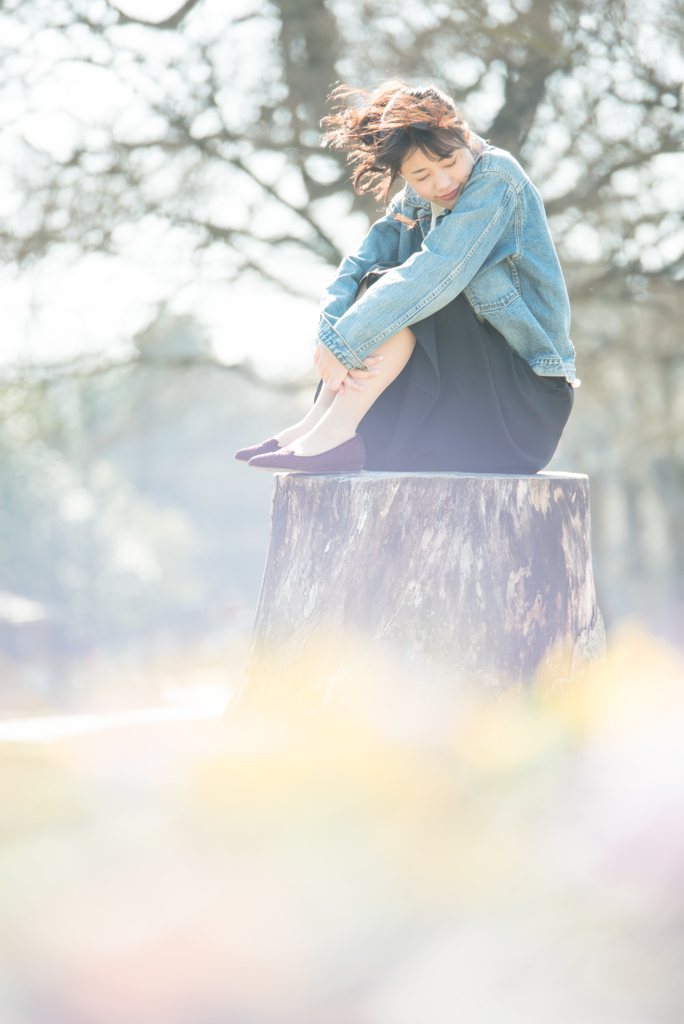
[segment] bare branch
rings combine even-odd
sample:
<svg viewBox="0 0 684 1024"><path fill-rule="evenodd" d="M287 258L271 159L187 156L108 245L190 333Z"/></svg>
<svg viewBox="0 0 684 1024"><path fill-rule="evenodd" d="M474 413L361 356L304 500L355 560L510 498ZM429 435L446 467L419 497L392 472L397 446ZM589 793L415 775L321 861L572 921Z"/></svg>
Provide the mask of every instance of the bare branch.
<svg viewBox="0 0 684 1024"><path fill-rule="evenodd" d="M596 177L586 180L586 186L580 189L575 189L556 199L548 201L545 205L547 216L553 216L573 207L582 210L590 210L601 206L605 201L605 197L600 194L602 189L609 184L614 174L618 172L643 166L651 162L655 156L664 153L670 153L681 152L681 145L671 139L663 143L656 152L646 152L636 153L615 163L604 172Z"/></svg>
<svg viewBox="0 0 684 1024"><path fill-rule="evenodd" d="M107 6L114 10L118 15L118 24L138 24L161 30L174 30L178 28L191 10L196 7L200 0L187 0L174 14L160 22L152 22L124 14L111 0L107 0Z"/></svg>

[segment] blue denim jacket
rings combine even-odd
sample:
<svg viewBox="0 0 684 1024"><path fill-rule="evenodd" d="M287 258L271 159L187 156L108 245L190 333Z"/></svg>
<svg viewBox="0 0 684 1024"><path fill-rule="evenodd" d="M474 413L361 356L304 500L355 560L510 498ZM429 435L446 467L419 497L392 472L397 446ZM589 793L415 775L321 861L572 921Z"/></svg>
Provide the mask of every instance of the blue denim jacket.
<svg viewBox="0 0 684 1024"><path fill-rule="evenodd" d="M568 296L539 193L511 154L478 140L483 149L453 211L439 219L431 231L431 206L408 185L392 201L386 215L372 226L356 254L345 258L321 302L318 338L349 370L362 365L361 361L401 329L428 317L463 292L478 317L491 323L538 375L575 377L574 349L569 338L570 310ZM361 279L377 263L397 263L402 265L387 271L357 303L353 303ZM397 214L416 222L413 227L396 218Z"/></svg>

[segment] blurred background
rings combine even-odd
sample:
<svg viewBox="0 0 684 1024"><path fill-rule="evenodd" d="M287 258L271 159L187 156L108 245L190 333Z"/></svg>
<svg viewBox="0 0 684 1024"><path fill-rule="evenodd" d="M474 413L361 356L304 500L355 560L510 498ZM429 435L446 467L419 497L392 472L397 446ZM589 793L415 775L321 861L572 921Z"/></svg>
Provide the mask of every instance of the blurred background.
<svg viewBox="0 0 684 1024"><path fill-rule="evenodd" d="M679 1024L684 1006L684 770L684 348L684 6L680 0L116 0L2 0L0 8L0 1014L2 1024L620 1024ZM515 154L542 192L571 293L579 377L575 409L552 468L590 473L598 598L610 629L608 669L598 665L584 692L550 693L543 682L483 707L445 706L437 716L421 705L422 681L402 678L381 656L350 684L344 708L319 722L217 721L241 675L266 554L271 479L233 461L234 450L267 437L310 404L315 380L310 366L319 293L379 212L372 200L352 194L343 161L320 147L319 123L334 81L369 87L391 77L438 84L456 97L475 131Z"/></svg>
<svg viewBox="0 0 684 1024"><path fill-rule="evenodd" d="M680 0L516 0L401 0L272 0L5 0L0 9L0 299L3 311L0 377L0 708L109 702L148 703L194 691L218 699L239 673L260 583L267 545L270 479L232 461L235 448L265 438L309 404L314 381L310 366L319 295L343 255L356 245L380 212L372 199L353 195L343 159L320 147L319 124L331 84L341 80L368 88L393 75L414 83L434 82L454 95L475 131L516 155L541 191L571 292L579 377L575 410L552 467L591 474L595 562L600 604L608 624L635 615L675 643L684 642L684 225L683 9Z"/></svg>

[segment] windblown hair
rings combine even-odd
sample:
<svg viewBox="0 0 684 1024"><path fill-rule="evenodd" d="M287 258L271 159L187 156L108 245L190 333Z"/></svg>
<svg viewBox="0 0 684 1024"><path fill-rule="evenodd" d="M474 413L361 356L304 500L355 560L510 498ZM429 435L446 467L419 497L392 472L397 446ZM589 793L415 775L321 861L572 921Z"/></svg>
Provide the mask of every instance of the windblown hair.
<svg viewBox="0 0 684 1024"><path fill-rule="evenodd" d="M347 161L354 167L352 182L357 193L372 192L378 200L387 201L405 158L415 149L420 149L429 157L443 159L451 155L455 148L469 147L470 129L452 98L434 86L411 88L402 82L394 81L385 84L373 93L340 84L329 97L336 105L333 112L320 123L327 129L322 143L348 153Z"/></svg>

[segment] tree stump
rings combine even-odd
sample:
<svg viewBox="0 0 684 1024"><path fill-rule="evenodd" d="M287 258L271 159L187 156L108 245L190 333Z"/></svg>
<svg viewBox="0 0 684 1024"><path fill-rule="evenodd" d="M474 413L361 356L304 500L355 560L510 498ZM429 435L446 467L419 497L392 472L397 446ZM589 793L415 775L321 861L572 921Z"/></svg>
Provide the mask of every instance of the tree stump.
<svg viewBox="0 0 684 1024"><path fill-rule="evenodd" d="M244 685L235 700L236 705L290 706L297 713L315 711L336 698L348 673L373 653L375 665L383 652L395 668L424 680L438 680L486 695L529 682L541 670L551 686L582 680L590 666L603 655L605 643L602 619L596 603L591 560L588 477L578 474L549 472L526 476L440 472L411 473L363 472L346 474L276 474L274 479L270 543Z"/></svg>

